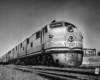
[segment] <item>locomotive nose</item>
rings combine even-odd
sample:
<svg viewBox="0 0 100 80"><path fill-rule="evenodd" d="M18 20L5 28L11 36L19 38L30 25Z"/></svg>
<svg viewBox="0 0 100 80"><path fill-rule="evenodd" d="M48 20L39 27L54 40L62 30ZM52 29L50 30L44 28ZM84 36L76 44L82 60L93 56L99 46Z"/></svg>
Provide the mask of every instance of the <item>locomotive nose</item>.
<svg viewBox="0 0 100 80"><path fill-rule="evenodd" d="M78 65L78 58L76 53L68 53L66 54L65 55L65 60L69 65L73 66L74 65Z"/></svg>

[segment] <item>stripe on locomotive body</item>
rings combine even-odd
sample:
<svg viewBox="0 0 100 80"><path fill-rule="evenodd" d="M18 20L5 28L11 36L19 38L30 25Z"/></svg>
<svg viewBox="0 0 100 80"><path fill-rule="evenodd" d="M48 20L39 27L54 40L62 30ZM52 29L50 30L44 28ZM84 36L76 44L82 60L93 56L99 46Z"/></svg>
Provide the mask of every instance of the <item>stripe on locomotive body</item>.
<svg viewBox="0 0 100 80"><path fill-rule="evenodd" d="M78 47L73 48L65 47L54 47L50 48L44 50L46 51L83 51L82 48Z"/></svg>
<svg viewBox="0 0 100 80"><path fill-rule="evenodd" d="M68 42L66 41L50 41L51 43L56 44L62 44L64 46L74 48L74 47L78 47L78 46L82 47L82 43L83 42L79 41Z"/></svg>

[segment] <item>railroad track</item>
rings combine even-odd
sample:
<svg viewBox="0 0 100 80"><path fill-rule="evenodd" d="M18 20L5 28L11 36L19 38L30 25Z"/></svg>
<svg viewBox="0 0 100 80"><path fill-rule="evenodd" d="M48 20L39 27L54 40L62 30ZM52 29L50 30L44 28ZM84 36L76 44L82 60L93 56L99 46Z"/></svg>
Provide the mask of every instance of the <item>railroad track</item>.
<svg viewBox="0 0 100 80"><path fill-rule="evenodd" d="M51 67L37 66L29 66L15 65L9 65L6 67L12 68L23 71L28 72L35 73L45 77L47 77L54 80L60 79L58 80L100 80L100 76L98 72L98 74L95 74L95 69L83 69L79 68L81 69L75 68L61 68Z"/></svg>

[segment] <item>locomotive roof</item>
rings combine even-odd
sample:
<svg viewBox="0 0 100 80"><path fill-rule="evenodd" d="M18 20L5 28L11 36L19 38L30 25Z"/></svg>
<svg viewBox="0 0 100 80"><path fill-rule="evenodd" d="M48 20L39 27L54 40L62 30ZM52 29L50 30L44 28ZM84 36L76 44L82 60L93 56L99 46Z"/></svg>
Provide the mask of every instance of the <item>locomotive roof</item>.
<svg viewBox="0 0 100 80"><path fill-rule="evenodd" d="M53 20L49 25L59 23L65 23L75 26L73 27L77 27L75 25L69 22L63 21L57 21Z"/></svg>

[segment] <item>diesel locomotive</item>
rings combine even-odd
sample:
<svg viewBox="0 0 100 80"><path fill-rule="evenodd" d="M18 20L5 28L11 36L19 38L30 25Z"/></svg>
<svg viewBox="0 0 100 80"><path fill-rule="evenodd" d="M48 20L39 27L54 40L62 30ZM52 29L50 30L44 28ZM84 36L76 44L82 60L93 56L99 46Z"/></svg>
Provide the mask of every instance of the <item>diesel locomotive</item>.
<svg viewBox="0 0 100 80"><path fill-rule="evenodd" d="M36 65L55 66L74 66L74 67L78 66L82 64L83 56L83 41L82 43L83 37L81 31L74 25L68 22L62 21L55 21L55 20L53 21L41 29L37 31L33 34L18 45L16 46L11 50L1 57L0 60L1 63L10 64L8 63L19 64L32 64Z"/></svg>

